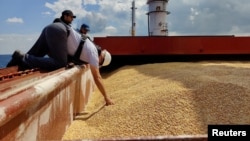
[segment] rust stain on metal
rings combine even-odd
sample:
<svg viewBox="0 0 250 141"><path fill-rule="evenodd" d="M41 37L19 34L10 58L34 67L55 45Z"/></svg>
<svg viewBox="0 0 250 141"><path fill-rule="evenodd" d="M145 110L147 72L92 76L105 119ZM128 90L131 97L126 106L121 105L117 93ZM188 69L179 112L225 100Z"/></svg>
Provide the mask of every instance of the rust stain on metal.
<svg viewBox="0 0 250 141"><path fill-rule="evenodd" d="M33 134L28 137L32 140L59 140L73 119L74 114L83 108L78 104L83 103L84 99L77 99L86 91L79 91L78 88L84 87L83 83L85 84L89 77L83 75L88 75L90 70L85 67L75 67L68 70L63 68L50 72L45 72L36 69L23 71L18 71L18 69L12 68L1 69L0 73L2 77L7 79L0 81L0 130L0 140L21 140L28 136L28 134ZM53 127L53 132L49 131Z"/></svg>
<svg viewBox="0 0 250 141"><path fill-rule="evenodd" d="M15 67L12 67L0 69L0 82L12 79L18 77L20 78L21 77L25 75L33 74L34 72L38 72L39 70L38 68L23 70L25 71L18 71L18 67L14 66Z"/></svg>

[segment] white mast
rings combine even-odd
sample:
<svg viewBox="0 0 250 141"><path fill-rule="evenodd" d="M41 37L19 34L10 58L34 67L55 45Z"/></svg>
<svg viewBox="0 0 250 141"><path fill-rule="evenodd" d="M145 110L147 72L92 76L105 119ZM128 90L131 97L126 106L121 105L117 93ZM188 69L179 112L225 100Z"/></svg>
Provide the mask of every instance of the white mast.
<svg viewBox="0 0 250 141"><path fill-rule="evenodd" d="M148 17L148 32L149 36L167 36L168 34L167 17L168 13L169 14L171 13L166 10L167 4L169 0L147 0L147 4L149 5L149 12L147 13Z"/></svg>

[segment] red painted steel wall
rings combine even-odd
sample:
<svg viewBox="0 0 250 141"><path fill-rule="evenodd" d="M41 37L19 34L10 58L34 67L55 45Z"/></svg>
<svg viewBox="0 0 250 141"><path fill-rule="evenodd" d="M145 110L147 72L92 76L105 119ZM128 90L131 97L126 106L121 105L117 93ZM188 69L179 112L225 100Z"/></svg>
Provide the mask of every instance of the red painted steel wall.
<svg viewBox="0 0 250 141"><path fill-rule="evenodd" d="M75 115L83 110L86 99L84 98L93 91L93 79L89 68L87 67L81 68L75 67L67 70L62 69L49 73L37 75L38 74L32 75L34 77L22 77L0 82L0 121L0 141L15 141L19 140L23 141L50 140L60 140L73 120Z"/></svg>
<svg viewBox="0 0 250 141"><path fill-rule="evenodd" d="M159 36L151 36L153 37L143 36L134 37L128 36L115 37L109 36L111 37L95 37L94 40L95 43L105 49L111 52L112 55L180 55L203 54L250 54L250 37L246 37L224 36L167 36L163 37Z"/></svg>

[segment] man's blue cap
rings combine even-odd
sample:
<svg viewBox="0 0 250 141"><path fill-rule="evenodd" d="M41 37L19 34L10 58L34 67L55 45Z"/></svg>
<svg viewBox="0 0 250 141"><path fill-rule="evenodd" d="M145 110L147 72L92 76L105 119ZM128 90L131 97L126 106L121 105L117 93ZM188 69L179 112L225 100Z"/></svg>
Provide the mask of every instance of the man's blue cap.
<svg viewBox="0 0 250 141"><path fill-rule="evenodd" d="M90 29L88 25L86 24L82 24L81 27L82 28L87 29L85 30L90 31Z"/></svg>

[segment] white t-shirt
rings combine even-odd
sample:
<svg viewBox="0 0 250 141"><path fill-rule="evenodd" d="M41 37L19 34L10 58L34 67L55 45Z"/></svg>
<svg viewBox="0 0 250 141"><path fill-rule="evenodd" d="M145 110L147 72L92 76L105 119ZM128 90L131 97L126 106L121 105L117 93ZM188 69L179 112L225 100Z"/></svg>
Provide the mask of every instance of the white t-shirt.
<svg viewBox="0 0 250 141"><path fill-rule="evenodd" d="M70 33L68 37L67 45L68 47L68 51L69 55L73 56L77 49L79 44L80 44L81 39L82 39L80 34L75 31L72 27L68 28L70 29Z"/></svg>
<svg viewBox="0 0 250 141"><path fill-rule="evenodd" d="M88 63L93 66L99 68L99 59L97 50L93 42L88 39L86 39L81 52L80 59L81 60ZM70 29L70 33L68 39L67 46L68 44L68 51L69 55L73 56L75 53L82 39L81 34L76 31L71 27Z"/></svg>

